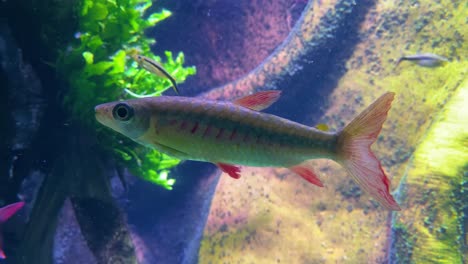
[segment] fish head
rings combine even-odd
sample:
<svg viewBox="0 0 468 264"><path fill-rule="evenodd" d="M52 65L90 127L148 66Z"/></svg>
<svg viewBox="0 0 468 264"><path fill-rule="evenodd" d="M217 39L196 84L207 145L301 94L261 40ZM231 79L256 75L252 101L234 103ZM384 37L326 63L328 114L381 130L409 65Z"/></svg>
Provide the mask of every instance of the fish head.
<svg viewBox="0 0 468 264"><path fill-rule="evenodd" d="M147 132L150 125L151 117L151 111L145 103L137 100L129 100L125 101L113 102L99 105L95 107L95 116L98 122L134 140L138 138Z"/></svg>
<svg viewBox="0 0 468 264"><path fill-rule="evenodd" d="M144 59L142 55L136 54L132 54L131 56L133 60L134 60L140 65L141 65Z"/></svg>

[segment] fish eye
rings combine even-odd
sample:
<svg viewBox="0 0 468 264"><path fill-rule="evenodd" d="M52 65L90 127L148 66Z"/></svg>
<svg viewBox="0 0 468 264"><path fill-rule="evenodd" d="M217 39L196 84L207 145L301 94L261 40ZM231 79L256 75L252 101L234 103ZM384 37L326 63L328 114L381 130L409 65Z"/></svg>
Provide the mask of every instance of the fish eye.
<svg viewBox="0 0 468 264"><path fill-rule="evenodd" d="M114 119L121 121L127 121L134 117L134 112L133 108L129 105L125 103L119 103L114 107L112 112Z"/></svg>

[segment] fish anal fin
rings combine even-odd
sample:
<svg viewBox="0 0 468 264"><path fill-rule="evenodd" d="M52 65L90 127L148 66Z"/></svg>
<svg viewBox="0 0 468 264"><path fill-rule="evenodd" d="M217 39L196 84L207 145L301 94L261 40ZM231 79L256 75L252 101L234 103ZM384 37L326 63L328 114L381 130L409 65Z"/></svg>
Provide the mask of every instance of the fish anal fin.
<svg viewBox="0 0 468 264"><path fill-rule="evenodd" d="M25 203L21 201L22 202L17 202L6 206L2 208L0 208L0 223L2 223L6 221L19 210L23 207Z"/></svg>
<svg viewBox="0 0 468 264"><path fill-rule="evenodd" d="M260 111L267 108L279 99L281 92L282 91L276 90L270 90L268 91L263 91L237 99L233 103L253 110Z"/></svg>
<svg viewBox="0 0 468 264"><path fill-rule="evenodd" d="M241 170L239 166L232 165L228 164L220 163L215 163L218 167L220 169L231 177L235 179L239 179L240 177L240 172Z"/></svg>
<svg viewBox="0 0 468 264"><path fill-rule="evenodd" d="M323 184L311 167L307 164L301 163L301 164L290 167L289 168L290 170L299 175L309 182L320 187L321 187L325 186Z"/></svg>
<svg viewBox="0 0 468 264"><path fill-rule="evenodd" d="M3 250L0 248L0 259L6 259L6 256Z"/></svg>

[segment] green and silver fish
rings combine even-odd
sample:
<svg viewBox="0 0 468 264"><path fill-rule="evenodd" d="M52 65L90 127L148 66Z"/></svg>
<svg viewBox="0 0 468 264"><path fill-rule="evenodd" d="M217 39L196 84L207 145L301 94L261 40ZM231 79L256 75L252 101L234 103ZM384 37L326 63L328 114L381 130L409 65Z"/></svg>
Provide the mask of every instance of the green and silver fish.
<svg viewBox="0 0 468 264"><path fill-rule="evenodd" d="M318 186L324 186L307 161L313 159L324 158L333 160L342 165L361 187L386 208L392 210L401 210L390 193L390 182L370 147L377 137L387 116L394 94L386 93L378 99L341 131L335 133L323 131L273 115L260 112L279 99L280 91L263 91L231 102L225 101L212 101L199 98L164 96L115 102L98 105L95 109L96 117L99 122L143 145L154 148L169 155L185 160L196 160L214 163L223 171L236 179L240 177L240 165L260 167L284 167L303 177L307 181Z"/></svg>

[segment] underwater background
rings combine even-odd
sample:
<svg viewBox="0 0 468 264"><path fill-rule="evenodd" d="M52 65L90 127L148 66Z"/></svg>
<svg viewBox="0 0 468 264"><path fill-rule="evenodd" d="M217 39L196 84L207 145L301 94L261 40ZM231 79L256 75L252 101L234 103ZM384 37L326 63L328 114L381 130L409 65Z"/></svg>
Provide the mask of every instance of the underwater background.
<svg viewBox="0 0 468 264"><path fill-rule="evenodd" d="M2 225L4 258L0 263L302 263L468 263L468 43L468 3L464 1L356 1L254 0L250 1L208 0L151 1L142 0L2 0L0 7L0 207L24 200L26 206ZM276 89L283 91L281 99L265 111L310 126L326 124L331 131L338 131L383 93L391 91L397 95L378 139L372 148L391 180L390 190L403 210L394 212L386 210L362 190L340 166L328 160L315 160L315 169L326 186L320 189L283 168L242 168L242 178L236 180L220 172L213 164L179 160L139 145L97 123L94 116L94 107L102 103L138 97L163 95L177 96L167 79L156 76L142 68L131 58L137 52L160 63L178 83L180 95L219 100L232 100L257 91ZM429 53L445 57L449 60L429 68L417 61L399 61L406 56Z"/></svg>

